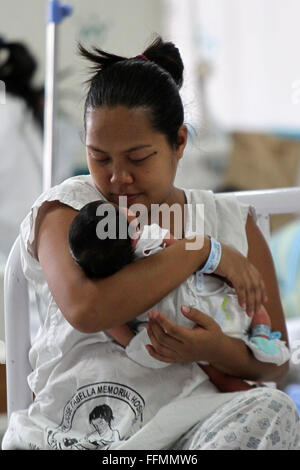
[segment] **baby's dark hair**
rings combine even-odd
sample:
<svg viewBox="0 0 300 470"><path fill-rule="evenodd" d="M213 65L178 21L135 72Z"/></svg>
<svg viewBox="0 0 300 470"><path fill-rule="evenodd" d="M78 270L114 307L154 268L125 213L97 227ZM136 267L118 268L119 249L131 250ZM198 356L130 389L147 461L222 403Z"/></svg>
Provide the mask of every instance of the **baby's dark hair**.
<svg viewBox="0 0 300 470"><path fill-rule="evenodd" d="M184 120L184 112L179 90L183 82L183 73L184 67L178 48L171 42L164 42L161 37L157 37L141 54L134 58L126 58L106 52L96 47L91 51L86 50L80 43L78 47L81 55L92 62L91 69L93 73L92 77L88 80L89 86L84 109L84 123L86 123L86 115L89 110L98 108L103 106L108 107L124 106L128 108L139 108L144 109L148 116L153 129L165 135L170 145L175 149L178 145L178 131Z"/></svg>
<svg viewBox="0 0 300 470"><path fill-rule="evenodd" d="M111 204L101 200L98 200L87 204L82 208L73 220L70 227L68 240L71 253L74 259L84 271L87 277L92 279L99 278L104 278L113 274L135 259L134 252L128 232L128 221L126 215ZM99 232L96 226L103 221L108 223L113 230L115 237L98 238ZM97 214L97 209L103 204L102 210L100 215ZM126 228L125 236L121 230L121 225ZM108 231L105 226L105 230L109 236Z"/></svg>

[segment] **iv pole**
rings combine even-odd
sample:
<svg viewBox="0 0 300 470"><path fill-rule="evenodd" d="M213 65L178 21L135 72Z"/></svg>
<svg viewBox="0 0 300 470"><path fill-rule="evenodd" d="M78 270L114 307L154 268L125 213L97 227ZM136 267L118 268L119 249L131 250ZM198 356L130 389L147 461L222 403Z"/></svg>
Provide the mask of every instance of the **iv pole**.
<svg viewBox="0 0 300 470"><path fill-rule="evenodd" d="M73 8L69 5L60 5L59 0L49 0L47 8L46 48L45 84L45 97L44 120L44 132L43 155L43 191L48 190L52 184L52 167L55 137L55 106L56 96L55 89L56 67L57 43L57 25L62 22L63 19L72 14Z"/></svg>

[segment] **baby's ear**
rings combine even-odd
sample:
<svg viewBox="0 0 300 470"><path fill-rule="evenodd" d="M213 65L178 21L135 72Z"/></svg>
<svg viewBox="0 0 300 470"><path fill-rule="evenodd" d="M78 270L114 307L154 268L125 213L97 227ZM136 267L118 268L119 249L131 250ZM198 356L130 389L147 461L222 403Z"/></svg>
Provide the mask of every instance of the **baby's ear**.
<svg viewBox="0 0 300 470"><path fill-rule="evenodd" d="M138 231L135 233L135 237L133 238L131 238L131 243L132 249L136 249L135 248L140 237L141 233L142 232Z"/></svg>
<svg viewBox="0 0 300 470"><path fill-rule="evenodd" d="M168 232L163 240L163 242L162 242L166 247L170 246L176 242L178 240L169 232Z"/></svg>

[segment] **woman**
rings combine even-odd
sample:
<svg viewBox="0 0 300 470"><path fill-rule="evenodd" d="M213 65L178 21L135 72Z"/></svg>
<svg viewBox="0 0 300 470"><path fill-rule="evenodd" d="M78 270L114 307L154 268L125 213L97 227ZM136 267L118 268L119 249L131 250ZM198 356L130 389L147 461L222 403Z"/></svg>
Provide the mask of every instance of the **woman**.
<svg viewBox="0 0 300 470"><path fill-rule="evenodd" d="M214 268L215 274L225 277L236 288L240 303L247 305L248 314L260 308L269 293L268 309L274 329L279 330L286 341L286 331L271 258L267 247L249 212L249 207L240 207L235 200L218 198L206 191L188 191L176 188L173 183L178 163L183 154L187 138L182 105L178 90L182 83L183 65L178 51L173 45L158 38L143 54L131 60L96 50L92 54L81 47L81 54L92 61L95 68L85 105L85 121L87 160L91 176L72 178L42 195L36 202L21 228L21 248L25 273L43 303L41 326L30 352L33 372L29 377L29 383L35 395L35 401L31 407L13 415L4 440L4 448L63 448L63 442L87 442L92 430L88 416L95 407L105 404L111 408L120 440L110 444L109 449L217 448L296 448L298 436L298 417L293 404L285 394L276 390L260 389L242 393L219 393L195 361L207 361L215 368L230 375L255 380L279 380L287 371L286 363L280 367L256 361L241 341L224 336L218 324L201 312L182 308L182 312L200 326L192 330L176 326L160 312L152 312L149 333L153 344L149 349L154 357L172 363L167 369L150 370L133 363L126 356L122 347L111 341L104 331L127 322L149 309L196 270L205 265L211 252L211 241L207 235L218 236L222 249L220 261ZM146 259L138 260L108 278L94 281L87 279L72 258L68 248L69 226L80 208L88 202L101 198L119 204L119 196L127 197L127 205L142 204L150 216L152 204L181 207L183 238L168 248ZM205 237L191 237L191 214L184 220L184 205L194 206L205 202ZM167 227L173 235L178 226L178 220L173 216ZM167 221L160 219L161 226L165 226ZM194 249L185 249L192 243ZM101 449L100 439L96 444Z"/></svg>

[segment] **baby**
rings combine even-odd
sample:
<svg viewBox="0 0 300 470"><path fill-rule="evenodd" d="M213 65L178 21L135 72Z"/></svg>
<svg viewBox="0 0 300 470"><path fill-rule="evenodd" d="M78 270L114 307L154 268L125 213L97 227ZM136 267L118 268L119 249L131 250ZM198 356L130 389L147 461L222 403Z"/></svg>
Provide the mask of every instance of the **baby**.
<svg viewBox="0 0 300 470"><path fill-rule="evenodd" d="M103 201L93 201L82 208L72 222L69 233L69 245L72 256L89 278L99 278L111 275L126 265L140 258L151 255L173 244L176 240L167 230L163 229L156 224L145 225L142 230L138 230L138 222L135 216L128 210ZM181 305L190 305L208 314L218 322L224 332L230 336L243 339L252 350L256 358L265 362L284 363L288 358L282 342L278 342L279 336L271 332L271 322L268 314L264 307L251 319L239 305L235 291L219 277L212 275L206 275L198 271L152 308L161 311L181 325L188 327L194 327L193 323L186 319L181 313L177 314ZM142 365L154 368L167 367L168 364L155 359L150 355L145 347L150 342L145 325L147 321L147 312L137 318L135 322L131 322L131 327L138 328L137 334L133 333L129 326L125 325L108 330L109 334L119 343L126 348L127 355L132 359ZM229 378L222 373L212 380L222 390L223 384L227 391L234 391L243 381L235 378L229 386Z"/></svg>

